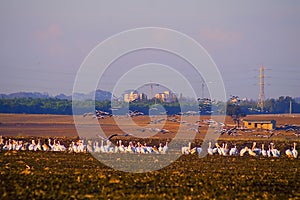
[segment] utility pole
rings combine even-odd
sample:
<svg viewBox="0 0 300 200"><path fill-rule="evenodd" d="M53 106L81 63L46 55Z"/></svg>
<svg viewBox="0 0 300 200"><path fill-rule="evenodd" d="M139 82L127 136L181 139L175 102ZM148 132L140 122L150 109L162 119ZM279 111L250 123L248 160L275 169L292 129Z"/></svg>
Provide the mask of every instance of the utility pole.
<svg viewBox="0 0 300 200"><path fill-rule="evenodd" d="M289 112L291 116L292 113L292 100L290 100L290 109Z"/></svg>
<svg viewBox="0 0 300 200"><path fill-rule="evenodd" d="M149 90L150 95L150 99L153 99L154 98L153 87L156 86L161 86L159 84L155 83L147 83L149 84L145 84L145 86L150 86L150 92Z"/></svg>
<svg viewBox="0 0 300 200"><path fill-rule="evenodd" d="M203 80L201 84L202 94L202 99L204 99L204 89L205 85Z"/></svg>
<svg viewBox="0 0 300 200"><path fill-rule="evenodd" d="M211 81L205 82L202 78L201 87L201 94L202 92L201 97L203 100L205 97L205 88L207 85L205 84L210 84L215 83L215 81ZM208 99L209 94L209 90L206 92L208 92L207 97Z"/></svg>
<svg viewBox="0 0 300 200"><path fill-rule="evenodd" d="M264 70L265 70L262 64L260 67L259 83L259 85L260 91L258 101L258 107L262 108L261 109L262 112L264 109L264 98L265 100L264 87L265 83L264 82Z"/></svg>
<svg viewBox="0 0 300 200"><path fill-rule="evenodd" d="M153 97L153 86L154 85L150 84L150 99L154 98Z"/></svg>

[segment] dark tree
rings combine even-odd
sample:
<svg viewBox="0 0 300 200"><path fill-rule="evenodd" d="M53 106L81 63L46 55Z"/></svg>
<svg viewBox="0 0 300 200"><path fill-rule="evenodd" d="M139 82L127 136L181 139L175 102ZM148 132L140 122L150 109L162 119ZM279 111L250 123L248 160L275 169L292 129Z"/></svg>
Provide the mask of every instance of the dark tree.
<svg viewBox="0 0 300 200"><path fill-rule="evenodd" d="M238 128L240 125L240 118L245 117L246 115L245 111L244 111L240 105L236 104L232 104L228 103L227 107L227 111L226 111L228 116L231 116L233 120L237 125Z"/></svg>

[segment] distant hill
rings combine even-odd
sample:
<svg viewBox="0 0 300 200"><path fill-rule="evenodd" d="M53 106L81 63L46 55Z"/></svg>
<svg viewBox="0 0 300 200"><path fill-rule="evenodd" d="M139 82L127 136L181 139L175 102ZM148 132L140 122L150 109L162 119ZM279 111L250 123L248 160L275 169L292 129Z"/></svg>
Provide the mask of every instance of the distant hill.
<svg viewBox="0 0 300 200"><path fill-rule="evenodd" d="M61 93L61 94L55 96L55 98L63 100L65 99L70 100L72 99L72 96L66 96L66 95Z"/></svg>
<svg viewBox="0 0 300 200"><path fill-rule="evenodd" d="M0 98L5 99L23 98L47 98L51 97L46 93L32 92L16 92L18 93L4 94L0 94Z"/></svg>
<svg viewBox="0 0 300 200"><path fill-rule="evenodd" d="M46 93L32 92L16 92L18 93L4 94L0 94L0 99L5 99L24 98L43 99L51 98L55 98L63 100L63 99L70 100L72 99L72 95L68 96L64 94L60 94L55 96L50 96L50 95ZM95 96L95 100L97 101L101 101L110 100L112 96L112 95L110 92L101 90L96 90L95 92L91 92L87 94L79 93L75 93L74 95L76 99L81 100L85 100L92 99L94 94Z"/></svg>
<svg viewBox="0 0 300 200"><path fill-rule="evenodd" d="M94 94L95 95L95 99L96 101L100 101L111 100L112 94L110 92L101 90L96 90L95 92L91 92L87 94L79 93L75 93L74 95L75 99L80 100L86 100L93 99ZM72 98L71 95L70 98Z"/></svg>

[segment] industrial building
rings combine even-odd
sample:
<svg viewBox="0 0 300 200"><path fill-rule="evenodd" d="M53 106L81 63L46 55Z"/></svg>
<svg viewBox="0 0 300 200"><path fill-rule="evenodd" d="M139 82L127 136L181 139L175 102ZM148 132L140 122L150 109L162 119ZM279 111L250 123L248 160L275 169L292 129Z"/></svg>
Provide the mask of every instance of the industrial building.
<svg viewBox="0 0 300 200"><path fill-rule="evenodd" d="M140 101L147 100L147 96L143 93L139 93L136 91L132 91L128 93L125 93L124 96L124 101L127 102Z"/></svg>
<svg viewBox="0 0 300 200"><path fill-rule="evenodd" d="M276 128L276 121L274 120L243 120L244 127L250 129L257 129L272 130Z"/></svg>

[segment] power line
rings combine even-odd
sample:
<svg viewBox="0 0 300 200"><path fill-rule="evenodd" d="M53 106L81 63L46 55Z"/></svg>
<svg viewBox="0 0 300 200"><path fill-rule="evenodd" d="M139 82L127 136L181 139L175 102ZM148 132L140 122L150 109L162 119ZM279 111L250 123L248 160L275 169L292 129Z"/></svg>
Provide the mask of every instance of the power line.
<svg viewBox="0 0 300 200"><path fill-rule="evenodd" d="M260 91L258 101L258 107L260 107L263 112L264 106L264 101L265 97L264 88L265 83L264 82L264 70L265 70L263 65L261 65L260 68L259 83L259 87Z"/></svg>

